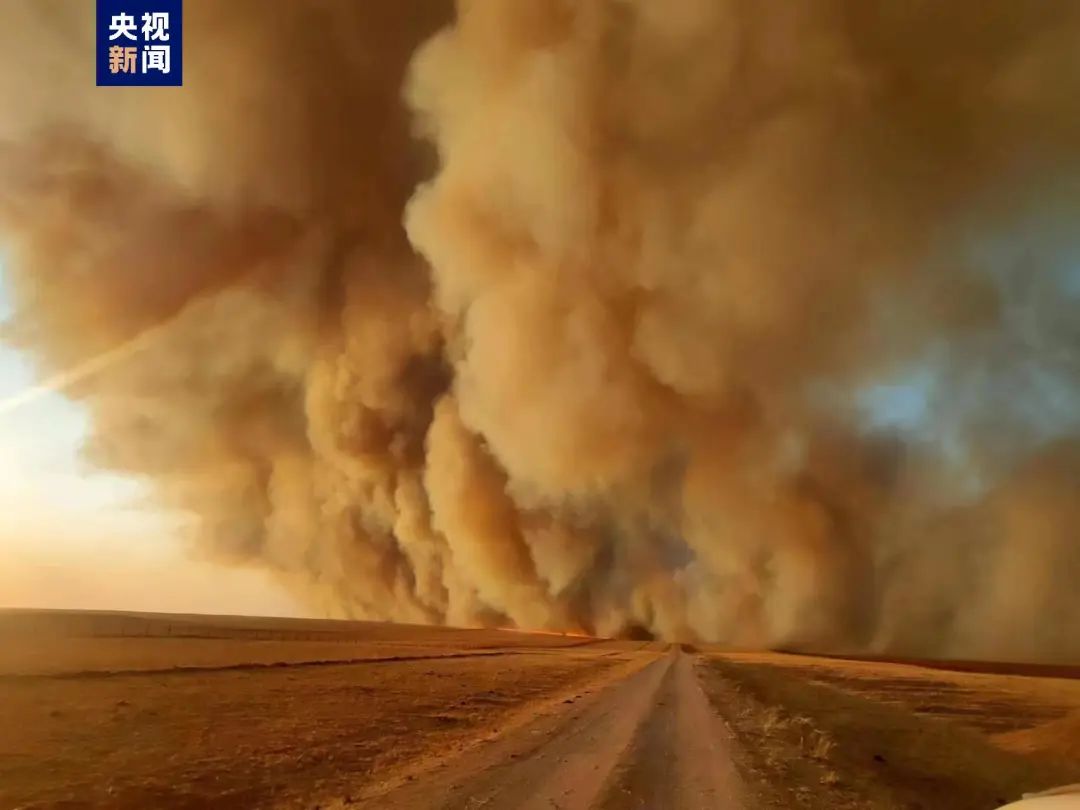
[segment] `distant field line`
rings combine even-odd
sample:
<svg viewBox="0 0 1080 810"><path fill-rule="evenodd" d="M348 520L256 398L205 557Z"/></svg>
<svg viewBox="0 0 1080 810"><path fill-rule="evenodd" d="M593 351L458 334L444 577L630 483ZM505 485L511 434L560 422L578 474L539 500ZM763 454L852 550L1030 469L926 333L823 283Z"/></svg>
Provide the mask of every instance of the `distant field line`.
<svg viewBox="0 0 1080 810"><path fill-rule="evenodd" d="M479 648L571 648L596 643L598 638L582 638L571 641L561 636L550 636L549 642L558 639L563 643L540 644L526 641L528 635L521 636L521 643L517 643L512 633L479 646L456 637L458 633L467 635L480 631L464 628L432 628L433 634L414 635L415 626L403 626L401 635L386 632L389 625L357 629L230 626L222 623L196 620L140 617L120 614L106 615L89 613L82 615L64 612L22 612L6 615L0 610L0 638L149 638L315 642L348 644L447 645L459 640Z"/></svg>
<svg viewBox="0 0 1080 810"><path fill-rule="evenodd" d="M0 674L0 681L97 679L120 677L164 676L254 670L293 668L307 668L337 666L351 666L388 663L502 656L545 653L552 650L540 648L534 649L518 648L514 649L488 650L460 653L385 656L364 658L326 659L290 662L286 661L268 662L245 662L225 665L187 666L182 665L163 668L138 668L114 670L86 670L51 673L12 673Z"/></svg>

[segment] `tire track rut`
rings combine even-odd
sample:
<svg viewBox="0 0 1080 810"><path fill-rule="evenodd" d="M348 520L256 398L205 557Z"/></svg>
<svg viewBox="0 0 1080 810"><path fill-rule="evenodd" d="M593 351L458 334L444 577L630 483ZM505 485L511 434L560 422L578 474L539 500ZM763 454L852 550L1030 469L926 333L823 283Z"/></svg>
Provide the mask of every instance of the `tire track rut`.
<svg viewBox="0 0 1080 810"><path fill-rule="evenodd" d="M391 792L362 800L359 806L391 810L424 807L436 810L617 810L636 808L687 810L742 810L739 781L730 755L728 733L699 686L690 656L674 648L597 693L564 703L563 711L543 716Z"/></svg>

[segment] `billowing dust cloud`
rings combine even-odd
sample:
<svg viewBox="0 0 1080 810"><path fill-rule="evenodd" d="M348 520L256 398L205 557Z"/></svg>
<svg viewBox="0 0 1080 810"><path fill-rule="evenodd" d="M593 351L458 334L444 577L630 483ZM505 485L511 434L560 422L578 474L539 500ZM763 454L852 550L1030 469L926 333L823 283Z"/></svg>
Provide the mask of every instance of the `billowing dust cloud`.
<svg viewBox="0 0 1080 810"><path fill-rule="evenodd" d="M775 647L1080 660L1080 237L1080 6L1069 2L833 0L461 0L456 9L438 2L187 0L185 88L124 90L92 88L93 9L69 0L7 0L0 14L0 220L14 310L7 336L34 356L44 378L92 365L92 373L67 375L66 393L88 407L94 430L85 452L96 465L151 480L163 506L188 517L195 549L225 563L269 568L321 613L384 620L579 630ZM901 417L889 411L914 395L918 405Z"/></svg>

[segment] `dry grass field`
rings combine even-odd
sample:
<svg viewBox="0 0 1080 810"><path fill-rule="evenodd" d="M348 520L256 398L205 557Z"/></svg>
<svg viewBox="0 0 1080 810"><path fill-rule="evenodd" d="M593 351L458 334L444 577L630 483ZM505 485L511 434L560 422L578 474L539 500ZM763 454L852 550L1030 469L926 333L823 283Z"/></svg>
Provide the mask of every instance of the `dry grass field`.
<svg viewBox="0 0 1080 810"><path fill-rule="evenodd" d="M701 668L708 690L741 742L739 756L745 782L755 791L754 807L859 808L992 808L1020 798L1021 794L1080 780L1080 725L1074 721L1080 711L1080 684L1076 669L985 664L902 663L774 654L706 655Z"/></svg>
<svg viewBox="0 0 1080 810"><path fill-rule="evenodd" d="M461 808L719 808L757 810L882 808L886 810L991 810L1028 792L1080 780L1080 681L1067 669L853 660L774 654L727 654L644 641L622 642L566 636L338 622L126 614L0 611L0 810L195 808Z"/></svg>
<svg viewBox="0 0 1080 810"><path fill-rule="evenodd" d="M465 631L361 624L119 615L16 614L8 611L0 627L0 808L314 807L325 801L344 800L369 783L388 780L432 757L465 748L510 723L524 707L527 713L627 666L626 653L642 644L596 643L578 638L496 631Z"/></svg>
<svg viewBox="0 0 1080 810"><path fill-rule="evenodd" d="M575 647L590 640L553 634L531 634L508 631L478 631L376 623L228 617L212 617L88 612L0 611L0 676L31 675L72 676L93 673L116 673L155 670L232 668L292 664L342 662L469 653L494 654L509 650Z"/></svg>

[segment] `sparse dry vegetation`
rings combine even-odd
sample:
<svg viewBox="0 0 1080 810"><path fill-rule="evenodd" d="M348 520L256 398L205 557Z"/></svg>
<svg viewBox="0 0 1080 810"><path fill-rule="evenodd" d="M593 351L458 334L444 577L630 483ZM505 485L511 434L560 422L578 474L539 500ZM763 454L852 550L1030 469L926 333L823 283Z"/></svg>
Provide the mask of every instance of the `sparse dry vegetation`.
<svg viewBox="0 0 1080 810"><path fill-rule="evenodd" d="M943 716L931 716L928 700L917 713L904 703L904 689L889 690L899 681L893 665L878 669L879 692L873 693L874 667L855 662L850 668L860 673L861 690L853 694L822 682L814 659L789 656L751 656L713 657L702 668L704 682L717 708L724 714L738 741L738 762L755 807L845 810L850 808L984 810L1018 798L1024 793L1080 779L1078 762L1042 756L1022 756L994 744L992 737L975 729L980 725L995 727L1018 720L1001 712L1000 694L1011 693L1013 706L1021 706L1025 684L1029 701L1038 702L1048 692L1062 698L1072 694L1069 684L1044 684L1038 679L1002 684L986 673L976 677L986 693L981 703L970 683L965 691L936 688L934 704ZM906 677L915 682L920 676L927 684L942 683L933 670L912 668ZM1044 741L1056 735L1033 735L1028 752L1036 752L1035 737ZM1022 739L1014 739L1017 752Z"/></svg>
<svg viewBox="0 0 1080 810"><path fill-rule="evenodd" d="M564 637L403 627L399 633L385 626L372 629L378 641L304 641L173 638L76 639L21 636L27 646L17 652L11 634L0 642L7 654L0 681L0 808L106 807L133 810L164 808L311 807L312 798L356 796L360 787L410 767L432 751L444 757L508 724L523 710L549 699L561 703L563 692L614 671L623 652L643 645L614 642L552 656L551 652L568 644ZM421 659L369 663L363 659L384 657L395 636L414 644L404 652ZM504 644L521 644L511 655L491 655ZM193 669L175 668L192 662L201 665Z"/></svg>

